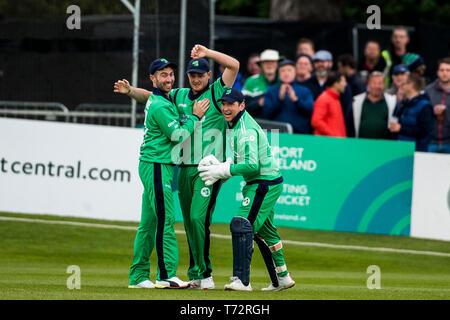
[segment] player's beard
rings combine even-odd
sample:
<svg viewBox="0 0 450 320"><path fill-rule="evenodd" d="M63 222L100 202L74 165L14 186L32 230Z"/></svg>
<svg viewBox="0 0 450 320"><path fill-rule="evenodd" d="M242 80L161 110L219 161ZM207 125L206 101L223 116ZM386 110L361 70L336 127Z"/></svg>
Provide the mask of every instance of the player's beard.
<svg viewBox="0 0 450 320"><path fill-rule="evenodd" d="M168 94L172 89L174 82L175 81L171 81L159 82L156 78L156 86L160 91L166 93L164 94Z"/></svg>

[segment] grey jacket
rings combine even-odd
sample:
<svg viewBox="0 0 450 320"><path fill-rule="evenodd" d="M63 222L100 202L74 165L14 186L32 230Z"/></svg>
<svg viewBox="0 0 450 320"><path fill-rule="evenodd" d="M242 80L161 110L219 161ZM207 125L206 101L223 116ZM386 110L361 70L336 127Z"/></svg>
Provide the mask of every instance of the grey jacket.
<svg viewBox="0 0 450 320"><path fill-rule="evenodd" d="M450 92L445 92L442 88L439 83L439 78L427 86L425 90L426 94L428 95L432 105L442 104L446 105L446 109L444 112L444 120L438 120L436 116L434 117L433 122L433 128L432 135L430 143L435 144L450 144Z"/></svg>

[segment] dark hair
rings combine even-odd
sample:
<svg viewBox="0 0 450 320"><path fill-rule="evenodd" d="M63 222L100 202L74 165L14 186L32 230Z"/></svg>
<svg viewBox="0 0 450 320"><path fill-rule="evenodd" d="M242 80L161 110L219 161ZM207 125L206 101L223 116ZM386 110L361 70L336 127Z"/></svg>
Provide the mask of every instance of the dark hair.
<svg viewBox="0 0 450 320"><path fill-rule="evenodd" d="M422 76L421 76L417 73L410 73L408 76L407 82L408 82L412 83L415 90L418 91L422 91L425 86L425 82Z"/></svg>
<svg viewBox="0 0 450 320"><path fill-rule="evenodd" d="M345 74L338 72L332 71L328 73L327 79L325 83L325 85L327 88L332 87L334 83L339 82L344 75Z"/></svg>
<svg viewBox="0 0 450 320"><path fill-rule="evenodd" d="M261 55L258 53L254 52L250 54L247 59L249 59L254 57L258 57Z"/></svg>
<svg viewBox="0 0 450 320"><path fill-rule="evenodd" d="M450 57L447 57L439 59L437 63L438 67L439 68L442 63L446 64L450 64Z"/></svg>
<svg viewBox="0 0 450 320"><path fill-rule="evenodd" d="M338 63L341 63L342 66L348 66L352 69L356 69L357 67L356 61L355 60L352 55L348 54L344 54L338 57Z"/></svg>
<svg viewBox="0 0 450 320"><path fill-rule="evenodd" d="M311 56L308 55L303 53L299 53L301 54L296 55L295 60L296 63L298 60L299 59L302 57L306 57L309 61L312 67L314 66L314 64Z"/></svg>
<svg viewBox="0 0 450 320"><path fill-rule="evenodd" d="M401 30L405 31L407 36L409 37L409 33L406 27L402 26L396 26L392 31L392 35L394 34L396 30Z"/></svg>
<svg viewBox="0 0 450 320"><path fill-rule="evenodd" d="M376 45L380 48L378 49L381 49L380 43L378 41L374 40L368 40L365 45L366 47L368 43L373 43L378 44Z"/></svg>
<svg viewBox="0 0 450 320"><path fill-rule="evenodd" d="M297 47L301 44L306 43L311 45L313 50L314 50L314 45L313 41L307 38L303 37L299 39L297 43Z"/></svg>

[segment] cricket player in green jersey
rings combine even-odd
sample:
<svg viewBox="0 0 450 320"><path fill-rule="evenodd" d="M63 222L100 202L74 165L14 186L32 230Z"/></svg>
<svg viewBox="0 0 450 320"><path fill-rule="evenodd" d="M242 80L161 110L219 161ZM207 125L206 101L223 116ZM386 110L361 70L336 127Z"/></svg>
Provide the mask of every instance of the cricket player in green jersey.
<svg viewBox="0 0 450 320"><path fill-rule="evenodd" d="M173 136L180 136L180 132L187 132L187 136L194 132L196 123L202 118L209 107L209 101L206 99L194 104L192 114L181 124L179 120L179 114L169 95L175 79L174 72L176 65L164 59L157 59L150 65L150 77L154 87L153 93L148 99L145 110L145 127L144 140L140 150L139 175L144 187L142 202L141 220L135 239L133 261L129 274L129 288L186 288L190 284L179 279L176 275L178 264L178 247L174 229L175 217L172 187L172 181L174 173L174 160L172 154L174 143ZM156 245L158 269L155 285L150 279L150 255Z"/></svg>
<svg viewBox="0 0 450 320"><path fill-rule="evenodd" d="M211 154L221 161L225 160L224 147L226 122L221 112L221 103L220 99L224 91L233 85L239 69L239 62L235 59L222 53L212 50L200 45L195 45L191 51L191 59L187 68L187 74L191 88L181 88L172 90L169 94L177 108L180 115L180 123L185 123L192 114L195 100L209 99L211 106L197 126L196 133L176 147L180 147L180 169L178 175L178 185L180 204L189 246L190 260L190 265L187 272L190 282L190 288L201 289L214 289L215 285L212 277L212 265L209 253L210 249L210 233L209 228L217 197L222 181L207 186L199 176L197 166L202 158ZM131 87L125 79L115 82L114 91L124 93L140 102L150 96L151 92L144 89ZM211 73L209 64L207 59L211 59L225 68L221 77L211 84L209 84Z"/></svg>
<svg viewBox="0 0 450 320"><path fill-rule="evenodd" d="M243 200L237 215L231 220L230 229L232 234L233 256L233 276L230 284L225 285L225 290L251 291L250 278L250 267L253 251L253 240L257 243L264 260L271 279L271 285L261 290L270 290L277 291L293 287L295 283L287 269L283 254L281 239L273 222L274 218L274 207L282 191L282 184L283 180L271 151L266 135L257 123L245 109L244 95L237 89L228 89L221 98L222 104L222 112L230 130L227 135L233 154L233 160L219 163L210 156L202 160L198 167L200 174L206 185L210 185L221 179L227 179L233 176L243 176L246 183L243 189Z"/></svg>

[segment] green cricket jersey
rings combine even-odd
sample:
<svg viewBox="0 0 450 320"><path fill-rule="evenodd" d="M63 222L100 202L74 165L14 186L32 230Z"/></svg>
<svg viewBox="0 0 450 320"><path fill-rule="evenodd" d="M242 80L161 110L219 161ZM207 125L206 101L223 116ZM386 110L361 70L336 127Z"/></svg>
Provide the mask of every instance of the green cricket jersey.
<svg viewBox="0 0 450 320"><path fill-rule="evenodd" d="M212 154L220 161L225 161L225 138L226 122L221 111L221 102L217 101L221 98L224 91L228 89L225 85L221 77L210 85L205 87L201 92L194 94L192 90L188 88L175 89L170 92L170 96L172 100L177 107L180 118L179 120L181 124L186 123L191 117L195 100L199 101L206 98L210 100L210 106L201 120L196 126L195 133L186 139L183 149L180 155L181 163L187 165L197 165L203 157Z"/></svg>
<svg viewBox="0 0 450 320"><path fill-rule="evenodd" d="M198 117L191 114L187 115L184 122L180 124L179 115L176 108L171 99L166 97L159 89L154 89L147 102L145 109L145 127L144 140L140 150L140 160L151 162L166 164L177 164L177 156L174 156L172 151L175 144L179 142L180 137L192 134L195 128L195 123L199 121Z"/></svg>
<svg viewBox="0 0 450 320"><path fill-rule="evenodd" d="M276 77L274 81L270 82L266 79L262 72L261 74L254 75L248 78L243 87L242 92L245 96L255 97L263 95L267 91L268 87L271 87L281 83L278 77Z"/></svg>
<svg viewBox="0 0 450 320"><path fill-rule="evenodd" d="M230 143L231 149L233 153L233 163L230 167L230 172L232 176L239 175L243 176L246 182L258 179L265 180L273 180L282 177L277 163L273 156L265 133L249 113L243 110L234 118L231 126L229 126L232 130L227 131L227 138Z"/></svg>

